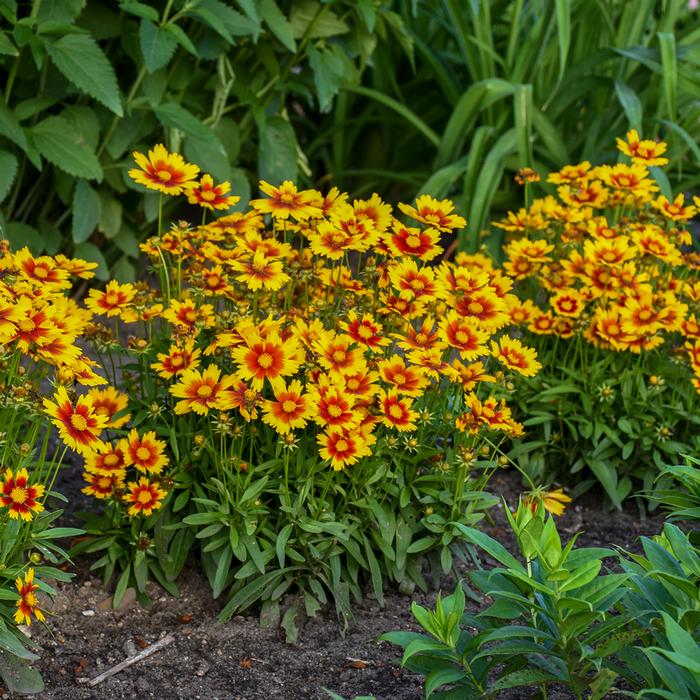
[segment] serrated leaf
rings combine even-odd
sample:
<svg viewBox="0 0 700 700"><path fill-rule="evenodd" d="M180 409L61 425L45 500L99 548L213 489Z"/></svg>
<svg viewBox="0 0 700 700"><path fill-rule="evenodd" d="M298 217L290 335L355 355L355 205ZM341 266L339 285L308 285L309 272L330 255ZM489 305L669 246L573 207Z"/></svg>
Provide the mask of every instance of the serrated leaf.
<svg viewBox="0 0 700 700"><path fill-rule="evenodd" d="M265 22L275 37L290 51L296 51L296 43L292 26L280 9L275 0L262 0L261 5L261 13Z"/></svg>
<svg viewBox="0 0 700 700"><path fill-rule="evenodd" d="M12 153L5 151L0 151L0 203L4 200L13 185L17 170L18 164L17 159Z"/></svg>
<svg viewBox="0 0 700 700"><path fill-rule="evenodd" d="M101 103L117 115L122 117L123 111L117 80L113 67L101 49L92 37L86 34L68 34L53 42L46 42L46 49L53 63L68 80L81 90Z"/></svg>
<svg viewBox="0 0 700 700"><path fill-rule="evenodd" d="M349 32L349 26L341 20L327 7L319 19L317 16L322 7L318 0L303 0L294 3L290 13L289 21L292 28L294 38L299 39L306 35L309 39L324 38L335 36Z"/></svg>
<svg viewBox="0 0 700 700"><path fill-rule="evenodd" d="M0 54L14 56L18 56L19 52L5 32L0 32Z"/></svg>
<svg viewBox="0 0 700 700"><path fill-rule="evenodd" d="M93 150L88 147L67 120L57 116L45 118L30 130L36 147L40 154L57 167L70 175L92 180L102 181L103 175L101 166Z"/></svg>
<svg viewBox="0 0 700 700"><path fill-rule="evenodd" d="M14 143L26 152L28 148L28 145L24 130L22 128L17 117L6 105L0 102L0 135L4 136Z"/></svg>
<svg viewBox="0 0 700 700"><path fill-rule="evenodd" d="M96 227L100 217L101 211L101 204L99 195L85 180L81 179L77 182L74 194L72 209L73 213L71 230L73 242L77 244L82 243L90 238Z"/></svg>
<svg viewBox="0 0 700 700"><path fill-rule="evenodd" d="M147 70L151 73L167 65L170 61L177 47L177 42L173 34L161 27L157 26L151 21L147 19L142 19L139 31L140 44Z"/></svg>
<svg viewBox="0 0 700 700"><path fill-rule="evenodd" d="M168 23L165 28L165 29L173 35L176 41L191 54L196 57L200 57L196 48L190 39L181 27L174 23Z"/></svg>
<svg viewBox="0 0 700 700"><path fill-rule="evenodd" d="M296 180L297 174L297 142L294 130L290 123L280 117L274 117L266 122L260 135L259 160L259 169L260 179L272 182L280 182L286 179Z"/></svg>
<svg viewBox="0 0 700 700"><path fill-rule="evenodd" d="M159 20L159 16L158 12L155 8L140 2L125 2L120 4L120 9L130 14L156 22Z"/></svg>

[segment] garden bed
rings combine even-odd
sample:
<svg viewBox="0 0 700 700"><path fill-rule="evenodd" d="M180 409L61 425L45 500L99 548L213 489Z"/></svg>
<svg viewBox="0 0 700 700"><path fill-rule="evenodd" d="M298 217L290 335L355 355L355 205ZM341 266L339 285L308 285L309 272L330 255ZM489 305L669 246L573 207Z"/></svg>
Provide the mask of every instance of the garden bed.
<svg viewBox="0 0 700 700"><path fill-rule="evenodd" d="M152 587L154 602L150 610L144 610L135 603L116 613L109 608L110 593L89 572L86 560L82 560L74 583L63 585L51 609L56 613L48 630L32 625L33 640L42 648L40 664L48 690L40 697L52 700L144 697L230 699L325 699L324 686L350 699L356 695L374 695L379 699L403 700L423 698L421 678L400 668L395 662L400 653L394 645L374 642L382 632L399 629L417 629L407 597L389 590L383 610L369 597L355 608L355 616L344 638L332 612L307 621L295 646L286 643L281 629L261 628L255 615L236 616L230 623L219 624L216 617L222 603L211 599L205 577L196 571L189 571L181 582L181 597L173 598ZM624 512L605 510L601 494L590 494L571 506L558 522L564 540L581 529L580 544L588 546L616 546L639 552L639 536L659 533L664 521L658 516L642 519L631 502ZM80 680L94 677L169 632L176 640L164 649L108 679L94 688L87 688ZM521 487L518 474L505 471L492 480L493 491L514 505ZM485 530L509 547L514 546L501 508L493 509L494 524ZM412 597L422 605L433 605L437 592L431 591L426 595L418 593ZM504 698L530 698L530 691L503 693ZM453 580L442 581L444 590L452 590ZM66 486L70 486L70 472L66 470ZM553 691L550 697L570 697Z"/></svg>

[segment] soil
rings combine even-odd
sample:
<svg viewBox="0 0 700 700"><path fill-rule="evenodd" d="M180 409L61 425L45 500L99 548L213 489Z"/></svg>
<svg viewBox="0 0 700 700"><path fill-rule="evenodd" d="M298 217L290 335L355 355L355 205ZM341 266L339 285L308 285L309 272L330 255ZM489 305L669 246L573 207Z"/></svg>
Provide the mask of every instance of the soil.
<svg viewBox="0 0 700 700"><path fill-rule="evenodd" d="M147 610L133 603L117 613L110 608L110 591L89 573L89 561L78 562L76 578L69 584L59 586L48 627L31 626L32 639L40 648L41 662L37 662L47 686L40 700L114 700L125 698L236 700L320 700L328 697L325 687L344 697L374 696L379 700L420 700L423 696L421 678L399 667L399 648L375 641L381 633L393 630L418 630L410 612L411 599L431 607L437 592L407 596L388 590L383 610L370 596L354 610L355 615L344 637L339 622L331 611L306 621L296 645L287 644L280 629L261 628L257 616L239 616L222 625L215 618L223 603L212 600L206 580L197 570L189 570L180 582L182 596L173 599L155 586L152 590L153 605ZM656 534L664 523L660 516L642 518L632 503L623 513L607 510L599 493L583 497L558 520L564 540L580 530L579 546L616 546L639 552L639 535ZM159 651L91 688L83 683L170 633L175 640ZM493 491L514 506L520 489L518 476L507 471L492 481ZM502 509L493 509L493 523L485 529L509 547L513 544ZM528 698L529 691L504 692L503 698ZM441 586L451 593L455 580L446 579ZM554 691L549 698L568 698L568 693ZM11 697L0 690L0 698Z"/></svg>

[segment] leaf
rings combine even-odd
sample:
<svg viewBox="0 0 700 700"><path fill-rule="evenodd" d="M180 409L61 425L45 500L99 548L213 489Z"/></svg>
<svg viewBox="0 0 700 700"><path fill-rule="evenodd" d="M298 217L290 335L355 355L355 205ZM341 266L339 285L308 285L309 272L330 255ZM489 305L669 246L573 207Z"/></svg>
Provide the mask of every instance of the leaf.
<svg viewBox="0 0 700 700"><path fill-rule="evenodd" d="M543 670L535 669L523 669L505 675L496 680L491 687L491 691L503 690L526 685L527 686L562 680Z"/></svg>
<svg viewBox="0 0 700 700"><path fill-rule="evenodd" d="M662 66L662 73L665 98L668 115L671 120L675 120L676 116L676 104L678 77L678 70L677 66L675 37L673 33L667 32L659 32L657 35L659 41L660 47Z"/></svg>
<svg viewBox="0 0 700 700"><path fill-rule="evenodd" d="M155 8L140 2L124 2L120 4L120 9L130 14L156 22L159 20L159 16L158 12Z"/></svg>
<svg viewBox="0 0 700 700"><path fill-rule="evenodd" d="M296 43L292 26L280 9L275 0L261 0L261 15L269 28L275 36L289 51L296 52Z"/></svg>
<svg viewBox="0 0 700 700"><path fill-rule="evenodd" d="M9 38L4 32L0 32L0 54L5 55L16 56L20 55L17 49Z"/></svg>
<svg viewBox="0 0 700 700"><path fill-rule="evenodd" d="M261 130L258 160L259 175L260 179L275 183L288 179L295 181L297 177L297 139L293 128L289 122L279 116L267 120Z"/></svg>
<svg viewBox="0 0 700 700"><path fill-rule="evenodd" d="M44 689L44 684L40 672L29 665L27 661L19 658L19 657L0 648L0 677L10 693L15 693L21 695L33 695L41 693ZM5 633L4 629L0 633Z"/></svg>
<svg viewBox="0 0 700 700"><path fill-rule="evenodd" d="M347 79L348 73L352 66L348 64L347 60L338 44L331 47L319 50L310 45L308 50L309 62L314 74L314 80L318 96L319 107L322 112L327 111L333 99L338 92L343 81Z"/></svg>
<svg viewBox="0 0 700 700"><path fill-rule="evenodd" d="M70 175L87 179L101 181L103 177L103 172L99 162L93 150L86 145L83 140L66 119L58 116L52 116L45 119L32 128L31 132L36 148L46 159L57 167Z"/></svg>
<svg viewBox="0 0 700 700"><path fill-rule="evenodd" d="M630 127L635 129L640 132L642 128L642 105L636 93L621 79L615 79L615 91L619 101L623 108L627 117Z"/></svg>
<svg viewBox="0 0 700 700"><path fill-rule="evenodd" d="M165 29L156 25L148 19L143 18L140 24L139 35L141 49L146 67L149 73L153 73L159 69L165 67L170 61L177 47L177 41L174 35L170 33Z"/></svg>
<svg viewBox="0 0 700 700"><path fill-rule="evenodd" d="M17 172L18 164L17 158L11 153L7 151L0 151L0 204L10 191L14 181Z"/></svg>
<svg viewBox="0 0 700 700"><path fill-rule="evenodd" d="M14 143L26 152L28 148L28 145L24 130L22 128L17 117L5 104L0 101L0 135L4 136Z"/></svg>
<svg viewBox="0 0 700 700"><path fill-rule="evenodd" d="M20 222L10 222L5 229L6 236L14 250L18 250L24 246L28 246L33 255L37 255L44 252L44 242L42 237L37 230L27 224Z"/></svg>
<svg viewBox="0 0 700 700"><path fill-rule="evenodd" d="M455 527L461 531L467 541L477 545L501 564L515 571L524 572L524 568L517 559L510 554L506 548L497 541L479 530L466 526L460 523L455 523Z"/></svg>
<svg viewBox="0 0 700 700"><path fill-rule="evenodd" d="M46 42L46 49L55 66L74 85L104 105L118 116L124 116L119 89L114 69L101 49L92 37L86 34L67 34L54 42Z"/></svg>
<svg viewBox="0 0 700 700"><path fill-rule="evenodd" d="M99 265L95 270L96 277L101 280L108 280L110 276L108 266L103 255L97 247L93 243L84 242L76 246L74 251L75 257L86 260L89 262L95 262Z"/></svg>
<svg viewBox="0 0 700 700"><path fill-rule="evenodd" d="M289 21L292 28L294 38L299 39L307 35L309 39L327 38L350 32L350 27L326 6L322 15L318 18L322 5L315 0L301 0L301 2L294 2L290 12Z"/></svg>
<svg viewBox="0 0 700 700"><path fill-rule="evenodd" d="M73 213L71 230L73 242L77 244L82 243L88 239L95 230L100 217L101 209L101 204L100 199L96 191L85 180L81 179L77 182L74 194L72 207Z"/></svg>

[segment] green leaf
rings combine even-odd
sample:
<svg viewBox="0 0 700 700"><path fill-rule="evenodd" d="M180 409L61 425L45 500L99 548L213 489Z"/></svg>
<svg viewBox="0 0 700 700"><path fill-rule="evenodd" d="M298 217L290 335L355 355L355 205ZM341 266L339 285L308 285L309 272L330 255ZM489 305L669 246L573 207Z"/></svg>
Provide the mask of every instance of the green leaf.
<svg viewBox="0 0 700 700"><path fill-rule="evenodd" d="M159 19L158 11L153 7L141 2L124 2L119 5L121 10L128 13L142 18L151 20L153 22L157 22Z"/></svg>
<svg viewBox="0 0 700 700"><path fill-rule="evenodd" d="M7 226L5 232L13 250L18 250L27 245L32 253L32 254L37 255L44 252L44 242L42 237L36 229L29 225L21 222L10 222Z"/></svg>
<svg viewBox="0 0 700 700"><path fill-rule="evenodd" d="M155 25L151 20L143 18L140 24L139 34L141 50L147 70L152 73L166 66L170 61L177 47L177 41L174 35L163 28Z"/></svg>
<svg viewBox="0 0 700 700"><path fill-rule="evenodd" d="M533 685L562 680L543 670L535 669L523 669L505 675L496 680L491 687L492 692L517 687Z"/></svg>
<svg viewBox="0 0 700 700"><path fill-rule="evenodd" d="M289 122L279 116L267 120L263 126L260 135L259 157L258 166L260 179L275 183L288 179L295 181L297 177L297 139L293 128Z"/></svg>
<svg viewBox="0 0 700 700"><path fill-rule="evenodd" d="M665 98L668 116L671 120L675 120L676 116L676 101L677 95L678 73L676 54L676 46L674 34L669 32L659 32L657 35L659 41L661 53L662 71Z"/></svg>
<svg viewBox="0 0 700 700"><path fill-rule="evenodd" d="M460 523L454 523L455 527L462 532L466 540L478 546L504 566L515 571L524 572L524 568L517 559L510 554L506 548L497 541L479 530L466 526Z"/></svg>
<svg viewBox="0 0 700 700"><path fill-rule="evenodd" d="M322 112L327 111L333 99L338 92L343 81L348 79L348 73L352 66L347 60L338 44L331 47L319 50L310 45L308 50L309 62L314 73L314 80L318 96L319 106Z"/></svg>
<svg viewBox="0 0 700 700"><path fill-rule="evenodd" d="M28 145L25 133L20 124L18 119L15 115L5 104L0 101L0 135L4 136L14 143L26 152L28 148Z"/></svg>
<svg viewBox="0 0 700 700"><path fill-rule="evenodd" d="M275 0L261 0L261 15L271 31L280 42L290 51L296 52L296 43L292 26L280 9Z"/></svg>
<svg viewBox="0 0 700 700"><path fill-rule="evenodd" d="M46 49L52 61L61 73L78 88L104 105L118 116L124 116L119 89L114 69L101 49L92 37L86 34L67 34L56 41L46 43Z"/></svg>
<svg viewBox="0 0 700 700"><path fill-rule="evenodd" d="M515 86L513 98L514 118L516 139L518 155L518 159L520 167L529 167L532 163L532 153L531 142L533 102L533 94L532 85L528 84L519 84Z"/></svg>
<svg viewBox="0 0 700 700"><path fill-rule="evenodd" d="M11 153L7 151L0 151L0 203L5 199L13 184L17 172L18 164L17 158Z"/></svg>
<svg viewBox="0 0 700 700"><path fill-rule="evenodd" d="M93 150L88 147L80 136L65 118L57 116L51 116L40 122L30 130L37 149L46 159L57 167L70 175L87 179L101 181L103 177L102 168Z"/></svg>
<svg viewBox="0 0 700 700"><path fill-rule="evenodd" d="M103 255L97 247L93 244L88 242L77 244L74 251L75 257L89 261L98 263L98 267L95 270L96 277L101 280L108 280L110 276L107 263Z"/></svg>
<svg viewBox="0 0 700 700"><path fill-rule="evenodd" d="M39 5L39 10L37 14L37 21L42 24L50 22L66 24L72 23L81 13L86 4L86 0L43 0Z"/></svg>
<svg viewBox="0 0 700 700"><path fill-rule="evenodd" d="M619 101L623 108L627 117L630 127L635 129L641 132L642 126L642 105L636 93L621 79L615 79L615 91Z"/></svg>
<svg viewBox="0 0 700 700"><path fill-rule="evenodd" d="M44 684L40 672L29 665L27 661L4 649L0 648L0 676L10 694L27 695L33 695L41 693L44 689ZM11 635L5 630L0 630L0 635ZM0 647L3 643L0 639Z"/></svg>
<svg viewBox="0 0 700 700"><path fill-rule="evenodd" d="M168 23L165 27L166 31L170 32L175 38L177 42L191 54L196 57L199 57L199 53L197 49L183 29L178 25L174 23Z"/></svg>
<svg viewBox="0 0 700 700"><path fill-rule="evenodd" d="M9 38L6 33L0 31L0 54L5 55L16 56L20 55L17 49Z"/></svg>
<svg viewBox="0 0 700 700"><path fill-rule="evenodd" d="M323 6L315 0L302 0L293 3L290 13L289 19L294 38L299 39L305 36L311 39L326 38L350 32L349 26L334 13L327 5Z"/></svg>
<svg viewBox="0 0 700 700"><path fill-rule="evenodd" d="M100 217L101 209L101 204L100 199L97 193L86 181L81 179L77 182L73 198L72 237L74 243L78 244L87 240L95 230Z"/></svg>

